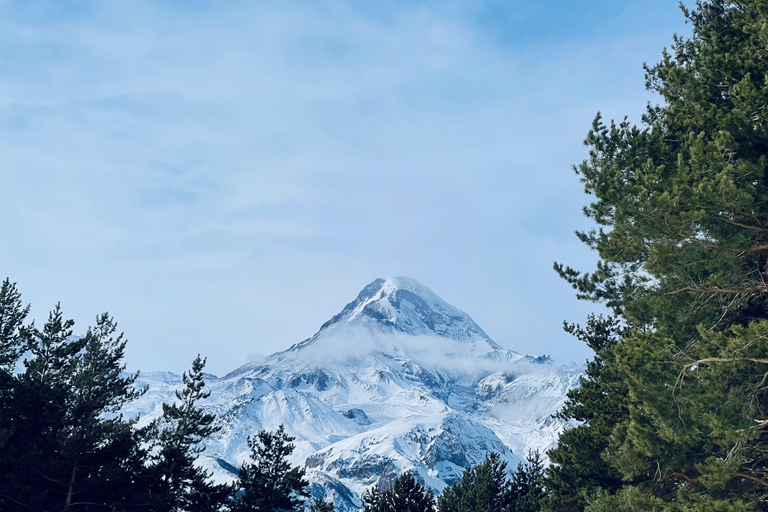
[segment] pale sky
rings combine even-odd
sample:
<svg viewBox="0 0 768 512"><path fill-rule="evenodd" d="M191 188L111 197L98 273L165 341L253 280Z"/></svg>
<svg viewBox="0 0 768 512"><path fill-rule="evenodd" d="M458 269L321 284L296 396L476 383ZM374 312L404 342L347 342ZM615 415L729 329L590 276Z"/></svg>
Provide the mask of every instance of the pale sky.
<svg viewBox="0 0 768 512"><path fill-rule="evenodd" d="M292 2L114 1L29 2L0 0L0 274L16 281L38 324L58 300L82 333L99 312L110 311L128 338L127 362L130 369L184 371L198 352L208 357L208 371L223 375L258 354L272 353L308 337L375 278L402 275L415 278L470 315L499 344L525 354L547 354L562 362L584 362L590 351L561 330L563 320L580 322L599 306L577 301L572 290L551 270L554 259L590 271L596 257L579 244L572 232L590 227L580 208L589 201L571 168L586 156L583 140L598 109L608 118L638 117L652 96L644 89L642 62L656 62L674 33L688 30L674 0L648 0Z"/></svg>

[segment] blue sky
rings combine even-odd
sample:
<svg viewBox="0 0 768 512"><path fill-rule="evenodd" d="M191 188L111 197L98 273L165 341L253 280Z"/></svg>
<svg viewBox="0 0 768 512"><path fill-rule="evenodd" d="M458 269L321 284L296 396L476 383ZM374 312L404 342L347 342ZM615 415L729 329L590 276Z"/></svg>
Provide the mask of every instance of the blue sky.
<svg viewBox="0 0 768 512"><path fill-rule="evenodd" d="M642 62L655 62L674 34L687 29L674 1L270 2L135 2L0 2L0 219L0 272L16 281L39 322L58 300L82 330L104 309L113 314L129 339L127 358L130 369L183 371L198 352L208 357L210 371L223 374L254 356L280 350L307 337L373 279L401 274L416 278L475 319L499 344L525 353L548 354L562 361L584 361L590 353L561 330L562 320L580 321L597 306L579 303L551 269L554 259L589 270L595 259L575 238L572 231L590 226L580 212L587 199L570 167L586 156L582 141L596 112L637 120L651 94L644 90Z"/></svg>

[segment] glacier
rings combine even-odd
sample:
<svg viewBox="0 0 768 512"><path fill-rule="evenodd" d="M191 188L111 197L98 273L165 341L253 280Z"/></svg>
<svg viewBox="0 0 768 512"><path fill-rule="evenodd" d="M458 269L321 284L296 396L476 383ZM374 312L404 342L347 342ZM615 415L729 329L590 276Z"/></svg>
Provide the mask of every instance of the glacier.
<svg viewBox="0 0 768 512"><path fill-rule="evenodd" d="M313 336L283 351L243 366L222 377L205 375L212 394L203 405L216 416L220 431L206 441L200 463L210 470L217 481L232 481L240 464L248 458L247 438L262 429L275 430L281 423L295 440L291 463L305 467L312 495L332 499L340 512L359 510L362 492L373 485L385 486L401 472L411 470L418 479L438 492L460 477L465 468L482 462L489 451L496 451L513 467L532 450L543 452L552 447L566 424L552 416L565 403L567 391L576 386L584 368L576 364L559 365L546 356L528 356L500 347L466 313L449 304L416 280L400 277L373 281ZM161 403L173 401L174 392L182 386L181 376L166 372L141 374L136 384L149 390L138 400L126 406L123 412L147 423L162 413Z"/></svg>

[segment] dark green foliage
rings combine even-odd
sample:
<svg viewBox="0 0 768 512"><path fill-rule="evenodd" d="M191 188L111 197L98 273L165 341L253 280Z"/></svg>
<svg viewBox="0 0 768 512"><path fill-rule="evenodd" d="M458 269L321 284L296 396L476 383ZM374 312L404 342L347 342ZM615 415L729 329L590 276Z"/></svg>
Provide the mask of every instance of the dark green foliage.
<svg viewBox="0 0 768 512"><path fill-rule="evenodd" d="M399 476L394 482L391 488L384 491L374 488L368 490L363 496L364 512L433 512L435 508L435 498L432 491L416 481L412 473L406 472Z"/></svg>
<svg viewBox="0 0 768 512"><path fill-rule="evenodd" d="M484 462L479 465L466 469L463 474L461 480L446 488L438 500L438 512L477 512L481 511L498 512L513 512L514 496L512 488L507 476L507 462L501 461L498 453L489 453Z"/></svg>
<svg viewBox="0 0 768 512"><path fill-rule="evenodd" d="M322 499L317 499L312 502L310 507L309 512L334 512L334 504L330 501L326 501Z"/></svg>
<svg viewBox="0 0 768 512"><path fill-rule="evenodd" d="M608 448L613 431L617 424L628 417L627 400L627 386L615 368L613 350L620 338L622 330L617 319L590 315L585 328L575 325L565 325L566 330L588 345L596 354L595 359L589 363L578 387L569 391L566 406L556 415L561 419L582 422L579 426L565 431L559 438L557 447L548 453L552 464L547 470L546 485L550 493L544 501L544 510L571 511L583 510L587 496L598 489L617 491L624 484L621 474L603 459L602 453Z"/></svg>
<svg viewBox="0 0 768 512"><path fill-rule="evenodd" d="M7 279L0 290L0 411L0 510L87 511L91 510L164 512L172 510L218 511L226 498L226 490L209 484L205 473L191 466L200 450L195 445L212 431L212 417L202 413L195 403L204 397L201 359L197 359L190 374L185 376L186 390L179 394L181 405L165 406L167 426L159 430L155 424L139 429L135 420L127 420L120 413L122 406L144 393L134 387L137 375L125 375L123 360L126 343L109 314L101 314L83 337L73 337L73 321L65 319L57 304L41 330L23 323L29 308L23 307L17 289ZM14 369L22 353L25 357L23 373L17 374Z"/></svg>
<svg viewBox="0 0 768 512"><path fill-rule="evenodd" d="M227 487L216 485L210 482L211 474L193 464L204 448L200 446L201 441L220 429L213 425L215 416L206 412L197 404L210 396L210 391L206 391L203 370L206 362L198 355L192 364L191 370L183 374L184 389L176 392L177 404L163 404L163 415L160 422L158 439L159 450L152 468L151 475L161 487L153 493L159 497L162 509L171 512L190 510L201 512L218 510L230 491Z"/></svg>
<svg viewBox="0 0 768 512"><path fill-rule="evenodd" d="M4 419L0 423L0 504L4 502L2 496L8 492L12 483L10 476L16 464L8 457L11 442L17 427L10 419L14 416L13 403L13 370L25 347L24 332L24 322L29 310L29 306L24 307L15 284L6 279L0 288L0 418Z"/></svg>
<svg viewBox="0 0 768 512"><path fill-rule="evenodd" d="M536 512L540 510L541 501L545 494L543 478L543 463L539 453L529 453L526 464L519 464L509 479L507 472L507 465L497 453L489 453L484 462L477 466L465 469L460 481L445 489L438 499L437 506L439 512Z"/></svg>
<svg viewBox="0 0 768 512"><path fill-rule="evenodd" d="M274 512L278 510L293 510L300 506L308 495L306 488L308 484L304 479L304 469L291 466L287 459L294 449L292 442L295 438L288 436L282 424L275 433L261 431L254 437L248 438L252 462L246 462L239 468L238 488L242 491L242 495L233 501L230 506L231 512Z"/></svg>
<svg viewBox="0 0 768 512"><path fill-rule="evenodd" d="M591 157L577 168L586 191L596 198L584 211L605 229L580 234L581 239L598 251L602 260L596 272L584 275L558 264L558 271L576 287L582 297L605 302L631 324L662 326L671 332L694 337L697 324L708 327L766 317L767 310L764 280L768 237L768 181L765 174L768 155L768 113L764 107L767 95L766 10L764 1L717 1L699 3L696 10L686 13L694 31L691 39L677 37L669 53L665 51L661 63L647 69L647 86L662 96L664 104L647 108L642 129L625 121L606 125L598 115L587 138Z"/></svg>
<svg viewBox="0 0 768 512"><path fill-rule="evenodd" d="M691 38L677 37L658 65L646 68L647 86L662 97L662 105L648 107L640 128L627 122L605 124L598 115L586 141L591 155L577 169L587 193L595 198L584 211L600 228L578 236L600 255L597 271L585 275L559 264L555 269L574 286L581 298L603 302L625 326L612 343L599 349L581 389L574 393L562 417L584 421L583 425L566 432L551 457L557 464L549 473L548 510L652 510L667 511L768 509L768 430L766 380L768 365L768 118L768 6L764 0L699 1L694 9L684 11L693 29Z"/></svg>
<svg viewBox="0 0 768 512"><path fill-rule="evenodd" d="M24 307L15 283L6 278L0 287L0 372L4 372L6 375L12 372L14 367L25 348L24 339L24 322L31 306Z"/></svg>
<svg viewBox="0 0 768 512"><path fill-rule="evenodd" d="M525 464L518 464L517 470L513 473L510 485L512 490L513 500L513 508L514 512L538 512L541 508L541 503L546 493L544 485L544 464L539 452L534 452L529 454Z"/></svg>
<svg viewBox="0 0 768 512"><path fill-rule="evenodd" d="M18 507L37 508L45 510L84 510L96 503L127 504L131 498L126 488L133 479L130 470L141 466L130 464L143 456L132 422L123 419L117 412L122 405L141 394L132 388L135 376L124 377L122 361L125 343L121 336L115 336L116 326L107 314L99 316L96 325L82 338L72 338L72 321L63 319L60 307L56 306L42 330L31 327L24 329L24 345L31 355L25 362L26 372L7 383L10 397L8 408L10 415L6 420L11 430L2 458L10 469L0 499L9 510Z"/></svg>

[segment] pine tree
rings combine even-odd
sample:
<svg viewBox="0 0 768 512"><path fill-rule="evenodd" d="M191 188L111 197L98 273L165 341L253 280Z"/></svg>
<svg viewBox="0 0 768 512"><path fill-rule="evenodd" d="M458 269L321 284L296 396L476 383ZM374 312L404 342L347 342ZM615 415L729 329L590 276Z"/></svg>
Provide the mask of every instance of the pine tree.
<svg viewBox="0 0 768 512"><path fill-rule="evenodd" d="M366 490L362 497L363 505L363 512L384 512L390 509L384 499L384 492L375 486Z"/></svg>
<svg viewBox="0 0 768 512"><path fill-rule="evenodd" d="M12 373L17 362L25 349L24 336L24 322L30 310L30 306L23 306L20 293L18 291L15 283L11 283L7 277L0 287L0 370L7 374Z"/></svg>
<svg viewBox="0 0 768 512"><path fill-rule="evenodd" d="M119 493L130 481L131 475L124 472L120 462L131 458L141 451L135 444L134 429L135 420L125 420L119 412L123 405L139 397L144 393L132 387L138 375L122 376L125 369L123 362L126 341L121 334L116 334L117 327L113 319L106 313L97 318L96 325L88 331L83 340L84 348L71 372L71 380L65 403L65 413L59 439L61 462L67 461L69 476L64 511L76 508L76 503L93 502L119 503L127 500Z"/></svg>
<svg viewBox="0 0 768 512"><path fill-rule="evenodd" d="M586 140L590 157L576 168L586 190L595 199L584 211L600 228L578 236L600 255L597 271L585 274L558 264L556 270L575 287L580 298L603 302L626 326L614 347L597 355L602 367L595 389L578 396L572 406L584 406L587 434L595 433L601 459L620 475L624 486L619 490L612 474L608 480L590 479L600 464L595 458L573 459L574 463L592 465L582 471L588 478L569 481L575 493L584 493L573 505L552 510L612 510L768 510L768 396L766 389L768 322L768 51L768 7L764 0L700 0L692 10L682 9L693 29L690 38L677 37L658 65L646 68L647 86L662 97L662 104L648 107L640 128L627 121L606 124L598 115ZM587 439L569 438L562 456L583 454ZM598 390L615 409L603 416L599 403L589 396ZM610 433L592 428L603 420Z"/></svg>
<svg viewBox="0 0 768 512"><path fill-rule="evenodd" d="M323 499L315 499L312 503L310 507L309 512L334 512L335 509L333 503L330 501L326 501Z"/></svg>
<svg viewBox="0 0 768 512"><path fill-rule="evenodd" d="M85 339L72 339L73 320L64 320L58 304L51 313L42 330L32 327L25 333L25 349L29 351L31 357L24 361L26 371L14 380L12 392L12 414L7 420L11 425L13 433L7 444L6 456L13 468L10 481L4 494L4 505L10 507L50 508L62 510L66 502L71 474L71 460L65 460L60 434L66 435L65 426L67 401L77 360L86 343Z"/></svg>
<svg viewBox="0 0 768 512"><path fill-rule="evenodd" d="M98 316L96 326L79 339L72 336L73 322L64 318L58 304L41 331L31 327L25 331L25 344L31 356L24 362L26 371L13 380L10 404L12 415L6 420L12 425L4 456L13 466L0 500L6 509L83 510L93 507L124 506L132 500L130 487L134 478L129 468L136 470L145 454L135 436L134 422L122 419L118 409L141 394L132 387L136 376L123 376L122 361L125 345L122 335L115 337L116 327L109 315Z"/></svg>
<svg viewBox="0 0 768 512"><path fill-rule="evenodd" d="M232 512L275 512L279 510L293 510L300 506L308 495L306 488L309 484L304 478L304 469L297 467L292 467L287 458L295 450L292 442L295 438L288 435L282 425L273 433L264 430L247 439L251 452L251 462L247 462L240 466L237 486L242 491L242 495L233 500L229 507Z"/></svg>
<svg viewBox="0 0 768 512"><path fill-rule="evenodd" d="M557 447L548 452L552 464L547 469L545 483L549 494L543 501L543 509L548 511L567 512L583 510L589 495L600 489L616 492L624 485L621 473L603 459L602 454L609 446L612 434L617 425L628 418L627 399L627 386L615 367L613 349L619 341L622 331L619 320L590 314L586 327L565 324L565 330L589 346L596 354L595 359L587 364L585 375L580 378L579 386L569 391L566 406L555 416L566 421L578 421L579 425L564 431L559 438Z"/></svg>
<svg viewBox="0 0 768 512"><path fill-rule="evenodd" d="M363 496L364 512L435 512L435 497L432 490L417 482L412 473L406 472L396 478L391 488L384 491L374 488L369 489Z"/></svg>
<svg viewBox="0 0 768 512"><path fill-rule="evenodd" d="M460 480L444 490L437 500L437 512L538 512L541 508L541 503L546 493L544 486L544 466L542 458L538 452L529 453L525 463L519 463L515 471L508 475L506 462L502 461L498 453L492 452L487 455L484 462L476 466L465 469Z"/></svg>
<svg viewBox="0 0 768 512"><path fill-rule="evenodd" d="M510 480L510 486L514 504L511 509L515 512L537 512L541 510L542 501L546 494L544 483L544 463L540 453L536 451L528 454L525 464L519 463Z"/></svg>
<svg viewBox="0 0 768 512"><path fill-rule="evenodd" d="M198 356L190 373L184 375L185 389L177 394L180 404L164 405L164 422L138 428L136 419L127 420L119 413L125 404L141 396L144 391L134 388L138 374L126 374L123 361L126 341L111 317L106 313L97 317L96 324L81 337L73 336L74 321L65 319L58 304L50 314L42 329L23 324L30 307L23 307L17 288L6 279L0 289L0 478L0 511L41 510L71 512L93 510L150 512L219 510L230 492L229 488L211 484L206 473L193 465L200 452L199 441L214 432L213 415L205 414L196 404L207 396L202 373L204 362ZM19 375L15 369L23 353L25 371Z"/></svg>
<svg viewBox="0 0 768 512"><path fill-rule="evenodd" d="M163 414L159 427L159 452L156 457L156 462L149 474L161 482L161 488L155 492L159 500L159 509L171 512L193 511L200 512L220 510L230 491L228 487L211 483L211 473L195 465L195 461L204 450L201 441L221 429L214 425L215 416L204 411L199 403L210 396L210 391L206 390L203 370L206 362L198 355L192 364L192 369L181 376L185 387L174 395L178 402L173 404L163 404Z"/></svg>
<svg viewBox="0 0 768 512"><path fill-rule="evenodd" d="M0 288L0 418L4 418L0 423L0 505L9 505L9 495L15 485L12 475L17 463L13 460L11 443L17 427L15 420L16 414L13 405L13 392L16 381L14 369L26 346L24 322L30 310L29 306L23 306L20 295L15 284L6 278Z"/></svg>
<svg viewBox="0 0 768 512"><path fill-rule="evenodd" d="M507 474L507 463L501 459L498 453L490 452L484 462L476 466L465 469L460 480L444 490L437 500L438 512L514 512L514 496Z"/></svg>

